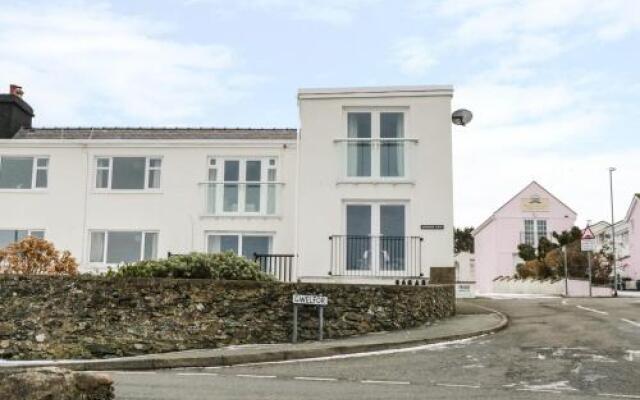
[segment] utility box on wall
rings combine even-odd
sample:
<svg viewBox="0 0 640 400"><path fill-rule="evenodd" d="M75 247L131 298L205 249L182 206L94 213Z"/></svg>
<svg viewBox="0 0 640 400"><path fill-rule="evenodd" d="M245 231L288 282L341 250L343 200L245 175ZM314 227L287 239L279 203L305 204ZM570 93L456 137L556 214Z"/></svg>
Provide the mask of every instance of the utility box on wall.
<svg viewBox="0 0 640 400"><path fill-rule="evenodd" d="M452 285L456 283L455 268L453 267L430 267L430 278L429 283L432 284L452 284Z"/></svg>

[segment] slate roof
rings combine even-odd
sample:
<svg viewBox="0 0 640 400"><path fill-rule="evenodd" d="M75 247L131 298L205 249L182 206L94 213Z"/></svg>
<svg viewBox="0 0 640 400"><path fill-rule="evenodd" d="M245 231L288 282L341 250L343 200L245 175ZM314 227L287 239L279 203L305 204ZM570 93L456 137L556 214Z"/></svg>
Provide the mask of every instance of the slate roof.
<svg viewBox="0 0 640 400"><path fill-rule="evenodd" d="M15 135L13 139L52 139L87 140L91 139L100 140L118 139L147 140L193 140L222 139L281 140L296 140L297 130L288 128L281 129L277 128L173 128L111 127L79 128L70 127L68 128L42 128L22 129Z"/></svg>

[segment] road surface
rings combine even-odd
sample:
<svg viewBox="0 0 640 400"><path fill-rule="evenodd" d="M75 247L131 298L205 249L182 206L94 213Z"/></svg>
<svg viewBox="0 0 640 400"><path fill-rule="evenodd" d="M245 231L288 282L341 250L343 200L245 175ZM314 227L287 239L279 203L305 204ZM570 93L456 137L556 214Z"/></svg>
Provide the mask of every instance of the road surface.
<svg viewBox="0 0 640 400"><path fill-rule="evenodd" d="M511 317L511 327L499 333L468 340L364 356L349 356L318 360L216 368L172 370L144 372L113 372L118 400L160 399L332 399L544 399L549 398L640 399L640 299L557 299L477 299L470 302L503 311Z"/></svg>

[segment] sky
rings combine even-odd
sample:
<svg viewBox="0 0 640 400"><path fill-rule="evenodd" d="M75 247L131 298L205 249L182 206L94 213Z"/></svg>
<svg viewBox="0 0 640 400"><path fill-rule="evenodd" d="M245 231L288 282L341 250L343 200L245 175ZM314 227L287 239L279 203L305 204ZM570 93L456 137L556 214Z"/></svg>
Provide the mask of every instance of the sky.
<svg viewBox="0 0 640 400"><path fill-rule="evenodd" d="M475 114L471 125L453 128L455 225L476 226L531 181L536 180L579 213L578 224L610 218L608 167L614 166L615 219L623 218L634 194L640 191L640 1L632 0L320 0L114 0L108 1L0 0L0 90L12 83L23 85L26 99L35 109L35 126L149 126L298 127L296 90L303 87L450 84L455 88L453 108L468 108Z"/></svg>

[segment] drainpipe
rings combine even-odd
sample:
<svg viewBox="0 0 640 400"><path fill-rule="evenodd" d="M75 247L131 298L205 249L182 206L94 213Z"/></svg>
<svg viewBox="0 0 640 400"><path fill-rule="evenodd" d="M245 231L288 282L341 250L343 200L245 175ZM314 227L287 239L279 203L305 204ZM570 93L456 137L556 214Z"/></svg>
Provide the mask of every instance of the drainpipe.
<svg viewBox="0 0 640 400"><path fill-rule="evenodd" d="M89 266L89 261L86 255L87 251L87 239L88 233L87 229L88 211L88 199L89 195L90 175L90 171L91 167L90 163L90 159L88 151L87 143L81 144L85 156L85 160L84 199L83 210L82 231L81 233L82 237L81 244L82 242L81 253L81 265L85 265Z"/></svg>

